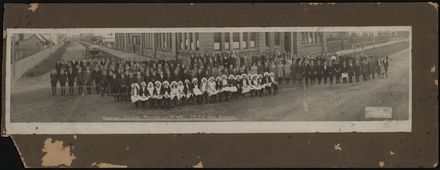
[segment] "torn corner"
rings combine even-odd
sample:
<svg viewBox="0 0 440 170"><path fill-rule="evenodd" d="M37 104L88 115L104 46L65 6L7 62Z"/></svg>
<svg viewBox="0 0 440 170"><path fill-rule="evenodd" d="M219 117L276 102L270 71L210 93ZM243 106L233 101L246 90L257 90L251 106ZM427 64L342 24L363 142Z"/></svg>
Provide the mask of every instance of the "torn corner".
<svg viewBox="0 0 440 170"><path fill-rule="evenodd" d="M379 167L384 167L385 163L383 161L379 161Z"/></svg>
<svg viewBox="0 0 440 170"><path fill-rule="evenodd" d="M20 149L16 143L13 137L14 136L10 136L17 151L18 152L22 163L25 168L29 168L25 161L24 160L23 154L21 153Z"/></svg>
<svg viewBox="0 0 440 170"><path fill-rule="evenodd" d="M76 159L75 155L70 151L74 149L70 146L64 146L64 145L63 141L57 140L52 141L52 138L46 138L45 142L44 140L44 145L41 152L45 153L42 158L42 166L47 167L69 166L71 166L72 160Z"/></svg>
<svg viewBox="0 0 440 170"><path fill-rule="evenodd" d="M30 3L29 5L31 6L27 9L29 10L33 12L34 12L38 9L38 5L40 4L37 3Z"/></svg>

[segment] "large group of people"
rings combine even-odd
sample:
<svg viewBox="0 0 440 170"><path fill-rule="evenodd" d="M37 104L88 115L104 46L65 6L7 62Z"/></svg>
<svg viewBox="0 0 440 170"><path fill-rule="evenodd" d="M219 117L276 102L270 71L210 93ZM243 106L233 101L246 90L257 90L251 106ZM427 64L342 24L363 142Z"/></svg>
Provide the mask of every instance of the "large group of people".
<svg viewBox="0 0 440 170"><path fill-rule="evenodd" d="M220 54L207 54L203 56L192 55L186 63L181 60L167 61L161 60L139 61L111 58L90 58L78 60L60 61L55 64L55 69L50 74L50 79L52 90L52 95L56 95L58 84L62 96L67 95L66 89L69 95L89 95L93 93L103 96L112 96L115 101L130 101L138 107L164 108L168 109L179 105L213 103L227 101L235 98L260 96L279 93L278 87L283 84L300 85L354 83L362 81L379 78L387 78L389 57L369 56L338 55L334 54L310 57L303 57L289 56L284 53L261 54L253 56L240 56L235 53L222 53Z"/></svg>

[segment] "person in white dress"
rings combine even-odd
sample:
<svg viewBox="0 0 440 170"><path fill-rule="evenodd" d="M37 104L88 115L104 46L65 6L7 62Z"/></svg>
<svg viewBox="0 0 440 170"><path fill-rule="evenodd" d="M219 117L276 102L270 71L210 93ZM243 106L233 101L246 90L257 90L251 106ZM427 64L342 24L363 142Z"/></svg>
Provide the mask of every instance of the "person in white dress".
<svg viewBox="0 0 440 170"><path fill-rule="evenodd" d="M131 94L131 99L132 103L134 103L136 107L139 107L139 102L140 98L139 93L139 89L140 87L138 83L132 83L131 87L130 96Z"/></svg>
<svg viewBox="0 0 440 170"><path fill-rule="evenodd" d="M207 92L209 99L209 100L211 103L215 103L216 96L217 94L216 83L214 77L210 77L208 80L208 85Z"/></svg>
<svg viewBox="0 0 440 170"><path fill-rule="evenodd" d="M172 81L171 83L171 87L170 98L172 102L173 107L174 106L177 106L178 97L180 93L179 92L178 85L176 81Z"/></svg>
<svg viewBox="0 0 440 170"><path fill-rule="evenodd" d="M201 80L200 87L201 93L202 91L201 99L201 103L205 102L208 103L208 81L204 76Z"/></svg>

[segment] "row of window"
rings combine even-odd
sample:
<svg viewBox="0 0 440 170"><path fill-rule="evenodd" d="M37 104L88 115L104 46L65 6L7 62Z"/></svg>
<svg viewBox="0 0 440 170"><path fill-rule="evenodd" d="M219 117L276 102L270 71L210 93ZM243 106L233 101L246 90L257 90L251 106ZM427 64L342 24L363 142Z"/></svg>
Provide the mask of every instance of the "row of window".
<svg viewBox="0 0 440 170"><path fill-rule="evenodd" d="M323 37L322 33L314 32L301 32L301 43L306 45L307 44L312 44L321 43L322 41L322 35Z"/></svg>
<svg viewBox="0 0 440 170"><path fill-rule="evenodd" d="M241 33L236 32L232 33L214 33L214 50L218 50L222 49L226 50L233 49L239 49L241 46L243 49L250 48L255 48L255 44L257 33L253 32L249 33L247 32ZM241 35L241 40L240 38Z"/></svg>

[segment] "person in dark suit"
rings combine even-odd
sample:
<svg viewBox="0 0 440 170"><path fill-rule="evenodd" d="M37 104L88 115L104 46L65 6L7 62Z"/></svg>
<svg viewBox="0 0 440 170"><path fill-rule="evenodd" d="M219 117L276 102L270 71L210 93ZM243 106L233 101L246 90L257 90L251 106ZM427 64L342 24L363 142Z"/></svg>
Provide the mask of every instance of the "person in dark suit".
<svg viewBox="0 0 440 170"><path fill-rule="evenodd" d="M78 90L78 94L81 95L83 95L83 91L84 79L84 72L83 74L82 69L79 68L77 72L76 78L76 82Z"/></svg>
<svg viewBox="0 0 440 170"><path fill-rule="evenodd" d="M99 85L102 78L101 77L101 70L97 67L94 68L96 69L92 71L92 76L94 81L95 89L95 93L98 94L99 94L100 90L99 88L101 87Z"/></svg>
<svg viewBox="0 0 440 170"><path fill-rule="evenodd" d="M119 94L120 100L126 100L127 98L127 93L126 95L127 89L127 85L128 87L127 80L127 76L126 78L125 74L120 74L118 81L119 85Z"/></svg>
<svg viewBox="0 0 440 170"><path fill-rule="evenodd" d="M355 67L352 62L352 60L350 60L349 63L348 67L348 71L349 83L352 83L353 81L353 76L355 76Z"/></svg>
<svg viewBox="0 0 440 170"><path fill-rule="evenodd" d="M310 64L306 61L304 69L304 73L305 83L307 86L309 79L311 79L311 70L310 66L311 68Z"/></svg>
<svg viewBox="0 0 440 170"><path fill-rule="evenodd" d="M110 82L109 80L110 84L111 94L113 97L116 102L119 98L118 94L119 88L118 78L116 73L112 73L111 75Z"/></svg>
<svg viewBox="0 0 440 170"><path fill-rule="evenodd" d="M88 68L90 67L87 67L85 72L84 73L84 82L86 86L87 92L89 94L91 94L91 87L93 82L92 71Z"/></svg>
<svg viewBox="0 0 440 170"><path fill-rule="evenodd" d="M324 61L324 63L322 67L322 77L324 81L324 84L328 83L327 82L327 80L329 76L329 68L327 62L328 61Z"/></svg>
<svg viewBox="0 0 440 170"><path fill-rule="evenodd" d="M321 82L323 75L323 69L321 64L321 60L318 60L317 64L315 68L316 76L318 83L319 84L321 84Z"/></svg>
<svg viewBox="0 0 440 170"><path fill-rule="evenodd" d="M389 60L389 56L386 56L383 62L384 71L385 77L386 79L388 76L388 72Z"/></svg>
<svg viewBox="0 0 440 170"><path fill-rule="evenodd" d="M335 79L336 78L335 84L339 84L340 83L341 73L341 68L340 64L336 62L333 66L334 68Z"/></svg>
<svg viewBox="0 0 440 170"><path fill-rule="evenodd" d="M109 85L109 76L108 76L106 71L104 71L106 70L102 71L100 77L101 77L100 84L101 96L104 96L104 93L107 93L109 96L109 92L110 93L108 89Z"/></svg>
<svg viewBox="0 0 440 170"><path fill-rule="evenodd" d="M359 61L360 60L356 60L356 63L354 67L355 69L354 68L355 72L355 76L356 82L360 82L359 78L362 73L361 70L361 65Z"/></svg>
<svg viewBox="0 0 440 170"><path fill-rule="evenodd" d="M74 91L75 77L75 73L73 71L72 67L70 67L68 72L67 73L67 78L69 89L69 94L72 95L73 95Z"/></svg>
<svg viewBox="0 0 440 170"><path fill-rule="evenodd" d="M63 96L65 96L65 92L67 79L67 73L63 70L65 69L61 69L61 70L58 77L61 89L60 89L62 97Z"/></svg>
<svg viewBox="0 0 440 170"><path fill-rule="evenodd" d="M192 93L193 91L192 83L187 79L185 79L184 86L184 93L185 97L184 97L186 105L187 103L188 105L191 101L191 104L194 104L194 97Z"/></svg>
<svg viewBox="0 0 440 170"><path fill-rule="evenodd" d="M52 71L50 74L51 91L51 92L54 97L56 94L56 88L58 81L58 73L57 75L56 71Z"/></svg>
<svg viewBox="0 0 440 170"><path fill-rule="evenodd" d="M329 60L328 70L328 74L327 74L330 81L330 84L333 84L334 73L334 69L332 59L330 62Z"/></svg>
<svg viewBox="0 0 440 170"><path fill-rule="evenodd" d="M362 68L363 72L362 70L363 76L363 81L365 81L369 80L370 77L369 72L369 65L367 60L365 58L363 61Z"/></svg>

